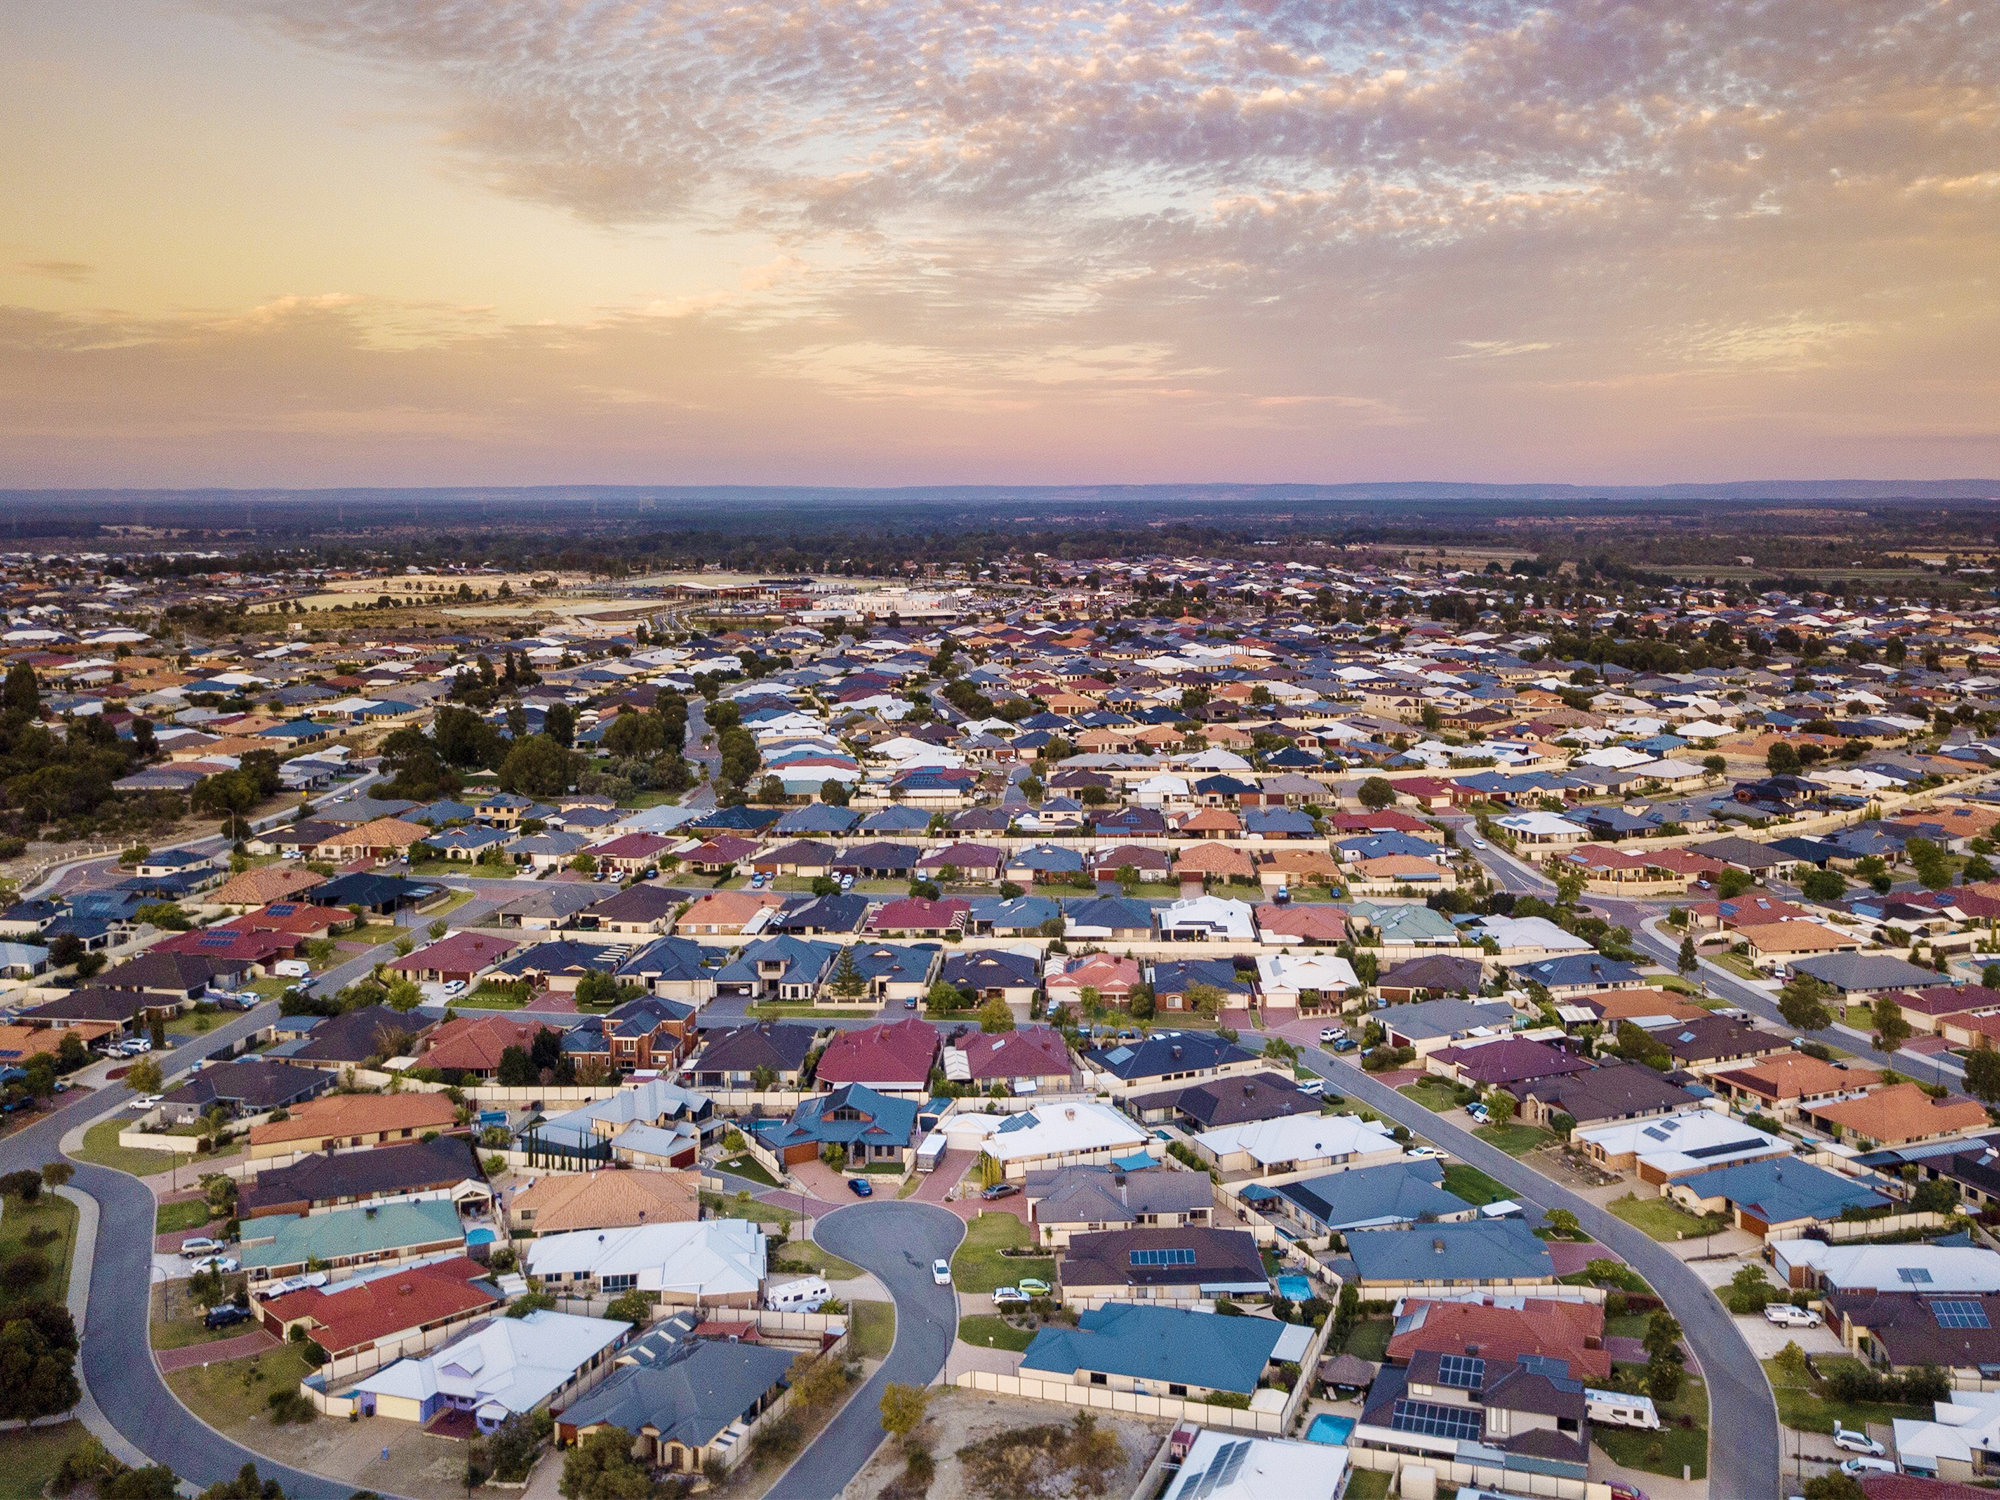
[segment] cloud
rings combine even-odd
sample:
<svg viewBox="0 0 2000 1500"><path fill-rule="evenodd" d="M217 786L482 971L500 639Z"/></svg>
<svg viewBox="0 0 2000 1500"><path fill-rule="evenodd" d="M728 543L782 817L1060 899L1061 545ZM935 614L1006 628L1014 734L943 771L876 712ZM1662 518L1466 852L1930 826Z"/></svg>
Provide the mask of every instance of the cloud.
<svg viewBox="0 0 2000 1500"><path fill-rule="evenodd" d="M95 268L85 263L57 259L23 261L15 263L14 269L21 274L69 282L82 282L90 279L94 273Z"/></svg>

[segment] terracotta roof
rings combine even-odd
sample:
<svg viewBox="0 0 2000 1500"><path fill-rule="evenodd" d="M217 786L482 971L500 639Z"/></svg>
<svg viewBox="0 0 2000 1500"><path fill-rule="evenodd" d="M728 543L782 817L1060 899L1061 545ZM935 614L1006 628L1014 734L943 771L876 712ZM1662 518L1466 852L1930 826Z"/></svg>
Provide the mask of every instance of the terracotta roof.
<svg viewBox="0 0 2000 1500"><path fill-rule="evenodd" d="M1935 1100L1913 1081L1873 1091L1861 1099L1812 1108L1811 1115L1888 1146L1987 1125L1985 1107L1961 1096Z"/></svg>
<svg viewBox="0 0 2000 1500"><path fill-rule="evenodd" d="M476 1018L456 1018L440 1026L427 1040L422 1055L424 1066L483 1072L496 1071L507 1046L518 1046L525 1051L531 1048L538 1032L546 1028L539 1022L531 1023L498 1016L485 1016Z"/></svg>
<svg viewBox="0 0 2000 1500"><path fill-rule="evenodd" d="M1883 1081L1878 1071L1853 1067L1842 1069L1831 1063L1798 1053L1771 1057L1750 1065L1721 1072L1713 1076L1718 1080L1774 1100L1792 1100L1854 1089L1871 1087Z"/></svg>
<svg viewBox="0 0 2000 1500"><path fill-rule="evenodd" d="M475 1283L489 1273L466 1257L457 1257L365 1281L350 1283L331 1293L309 1288L266 1300L261 1306L286 1324L302 1318L313 1321L307 1335L332 1355L437 1321L499 1305L500 1297Z"/></svg>
<svg viewBox="0 0 2000 1500"><path fill-rule="evenodd" d="M815 1074L821 1085L832 1086L850 1082L920 1085L927 1080L938 1049L938 1028L924 1021L913 1018L839 1033L825 1048Z"/></svg>
<svg viewBox="0 0 2000 1500"><path fill-rule="evenodd" d="M635 1226L643 1223L688 1222L699 1218L698 1173L691 1171L627 1170L610 1169L577 1174L549 1174L515 1193L509 1205L510 1214L534 1213L533 1228L538 1235L567 1231Z"/></svg>
<svg viewBox="0 0 2000 1500"><path fill-rule="evenodd" d="M463 970L476 972L504 958L520 945L514 940L468 931L458 931L389 964L392 970L405 973L435 970Z"/></svg>
<svg viewBox="0 0 2000 1500"><path fill-rule="evenodd" d="M328 1095L301 1105L291 1111L289 1119L253 1126L249 1136L252 1144L371 1134L389 1130L418 1129L448 1129L456 1123L456 1107L442 1094L404 1093L384 1095Z"/></svg>
<svg viewBox="0 0 2000 1500"><path fill-rule="evenodd" d="M1417 1351L1458 1354L1475 1353L1490 1365L1512 1365L1520 1355L1529 1354L1568 1360L1572 1377L1609 1377L1612 1357L1603 1346L1604 1316L1602 1306L1591 1303L1529 1298L1519 1308L1458 1301L1407 1301L1399 1323L1406 1329L1391 1338L1386 1351L1391 1363L1406 1364Z"/></svg>
<svg viewBox="0 0 2000 1500"><path fill-rule="evenodd" d="M289 898L324 883L326 877L297 865L271 865L243 871L203 898L202 904L259 906Z"/></svg>

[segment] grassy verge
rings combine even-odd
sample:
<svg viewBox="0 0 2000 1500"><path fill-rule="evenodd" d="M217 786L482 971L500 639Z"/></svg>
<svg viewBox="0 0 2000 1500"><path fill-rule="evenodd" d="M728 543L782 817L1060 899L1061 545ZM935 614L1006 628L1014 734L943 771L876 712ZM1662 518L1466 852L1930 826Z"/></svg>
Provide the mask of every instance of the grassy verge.
<svg viewBox="0 0 2000 1500"><path fill-rule="evenodd" d="M770 1187L775 1187L779 1185L766 1168L749 1154L745 1153L722 1159L717 1165L721 1171Z"/></svg>
<svg viewBox="0 0 2000 1500"><path fill-rule="evenodd" d="M1018 1352L1025 1351L1034 1337L1033 1333L1013 1327L996 1315L976 1315L961 1318L958 1329L959 1340L978 1347L990 1347Z"/></svg>
<svg viewBox="0 0 2000 1500"><path fill-rule="evenodd" d="M1830 1397L1807 1375L1787 1375L1775 1358L1761 1361L1776 1397L1781 1424L1798 1431L1831 1434L1836 1421L1846 1428L1864 1430L1869 1422L1886 1424L1898 1419L1929 1420L1933 1414L1929 1406L1839 1401ZM1815 1360L1822 1371L1837 1367L1844 1361L1822 1357Z"/></svg>
<svg viewBox="0 0 2000 1500"><path fill-rule="evenodd" d="M206 1200L196 1199L186 1201L160 1204L156 1213L156 1234L168 1234L201 1228L211 1221L212 1215Z"/></svg>
<svg viewBox="0 0 2000 1500"><path fill-rule="evenodd" d="M716 1217L734 1217L764 1224L790 1224L801 1216L795 1211L752 1198L746 1191L727 1196L708 1193L701 1194L703 1204Z"/></svg>
<svg viewBox="0 0 2000 1500"><path fill-rule="evenodd" d="M40 1258L45 1270L33 1282L16 1290L0 1291L0 1307L41 1299L62 1303L66 1294L70 1261L75 1241L78 1213L76 1206L58 1195L44 1191L33 1205L23 1206L18 1199L8 1199L0 1216L0 1265L26 1252ZM54 1235L46 1243L30 1244L30 1238L40 1240L43 1234Z"/></svg>
<svg viewBox="0 0 2000 1500"><path fill-rule="evenodd" d="M850 1350L858 1358L885 1358L894 1346L896 1311L893 1302L860 1301L850 1304Z"/></svg>
<svg viewBox="0 0 2000 1500"><path fill-rule="evenodd" d="M120 1146L117 1139L119 1132L127 1127L131 1121L121 1116L114 1116L86 1130L81 1149L72 1153L77 1159L140 1176L148 1176L170 1170L176 1165L191 1159L172 1152L134 1149Z"/></svg>
<svg viewBox="0 0 2000 1500"><path fill-rule="evenodd" d="M1511 1192L1488 1175L1464 1163L1452 1162L1444 1167L1443 1186L1449 1192L1471 1204L1479 1206L1511 1198Z"/></svg>
<svg viewBox="0 0 2000 1500"><path fill-rule="evenodd" d="M863 1269L826 1250L814 1241L790 1241L774 1254L774 1270L819 1275L829 1280L848 1280L865 1274Z"/></svg>
<svg viewBox="0 0 2000 1500"><path fill-rule="evenodd" d="M1694 1480L1706 1479L1708 1450L1708 1403L1704 1383L1691 1373L1683 1380L1681 1392L1672 1402L1656 1403L1663 1424L1661 1431L1653 1432L1598 1424L1591 1427L1595 1444L1621 1466L1678 1479L1685 1465ZM1692 1425L1684 1428L1677 1424L1681 1416L1692 1417Z"/></svg>
<svg viewBox="0 0 2000 1500"><path fill-rule="evenodd" d="M1397 1091L1435 1113L1444 1113L1459 1107L1455 1088L1440 1079L1428 1078L1417 1082L1401 1086Z"/></svg>
<svg viewBox="0 0 2000 1500"><path fill-rule="evenodd" d="M51 1426L0 1432L0 1500L42 1500L45 1488L67 1455L81 1446L88 1435L80 1422L69 1421Z"/></svg>
<svg viewBox="0 0 2000 1500"><path fill-rule="evenodd" d="M251 1418L267 1413L270 1392L294 1389L310 1370L301 1356L290 1345L247 1359L187 1368L165 1376L170 1389L198 1416L222 1432L240 1431L249 1425Z"/></svg>
<svg viewBox="0 0 2000 1500"><path fill-rule="evenodd" d="M1027 1248L1031 1243L1029 1228L1011 1213L983 1212L968 1225L967 1233L952 1263L954 1283L959 1291L978 1293L1017 1283L1023 1275L1054 1282L1054 1258L1003 1257L999 1252L1007 1248Z"/></svg>
<svg viewBox="0 0 2000 1500"><path fill-rule="evenodd" d="M1609 1211L1657 1241L1671 1242L1701 1235L1710 1221L1687 1213L1677 1205L1664 1198L1644 1199L1628 1194L1606 1205Z"/></svg>
<svg viewBox="0 0 2000 1500"><path fill-rule="evenodd" d="M1745 956L1723 951L1719 951L1704 955L1705 960L1714 964L1745 980L1756 981L1765 977Z"/></svg>
<svg viewBox="0 0 2000 1500"><path fill-rule="evenodd" d="M1475 1137L1492 1145L1512 1156L1519 1157L1548 1144L1556 1138L1553 1133L1527 1124L1511 1123L1503 1126L1481 1126L1474 1130Z"/></svg>

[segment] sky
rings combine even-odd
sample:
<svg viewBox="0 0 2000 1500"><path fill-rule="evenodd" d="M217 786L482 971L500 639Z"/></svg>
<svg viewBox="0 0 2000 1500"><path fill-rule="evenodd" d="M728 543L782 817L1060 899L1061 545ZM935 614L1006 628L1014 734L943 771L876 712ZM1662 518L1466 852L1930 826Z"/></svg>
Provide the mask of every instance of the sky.
<svg viewBox="0 0 2000 1500"><path fill-rule="evenodd" d="M1485 0L67 0L0 0L0 486L273 486L598 483L854 484L1437 480L1627 484L1785 478L1947 478L2000 475L2000 0L1672 0L1528 5Z"/></svg>

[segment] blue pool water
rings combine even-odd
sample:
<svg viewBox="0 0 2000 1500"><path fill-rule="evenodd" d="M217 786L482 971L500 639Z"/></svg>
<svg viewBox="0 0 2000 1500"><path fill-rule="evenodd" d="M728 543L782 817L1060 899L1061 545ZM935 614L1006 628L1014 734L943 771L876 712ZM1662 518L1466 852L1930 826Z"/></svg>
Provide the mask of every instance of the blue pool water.
<svg viewBox="0 0 2000 1500"><path fill-rule="evenodd" d="M1346 1445L1355 1425L1355 1418L1322 1413L1311 1424L1306 1435L1308 1441L1330 1445Z"/></svg>
<svg viewBox="0 0 2000 1500"><path fill-rule="evenodd" d="M1279 1294L1290 1301L1297 1302L1308 1300L1313 1294L1312 1286L1309 1277L1293 1274L1276 1277L1276 1283Z"/></svg>
<svg viewBox="0 0 2000 1500"><path fill-rule="evenodd" d="M483 1227L470 1230L466 1236L466 1244L471 1245L490 1244L496 1239L495 1233L492 1229Z"/></svg>

